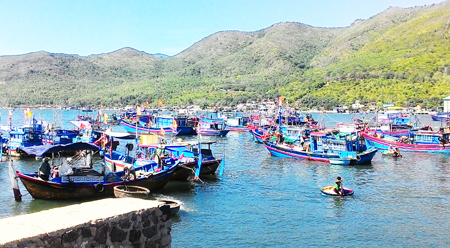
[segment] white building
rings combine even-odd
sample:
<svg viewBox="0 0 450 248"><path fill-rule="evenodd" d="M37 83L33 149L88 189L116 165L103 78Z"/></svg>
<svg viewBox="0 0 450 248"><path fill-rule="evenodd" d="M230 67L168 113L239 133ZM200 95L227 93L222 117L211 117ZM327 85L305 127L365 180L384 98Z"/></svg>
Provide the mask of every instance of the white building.
<svg viewBox="0 0 450 248"><path fill-rule="evenodd" d="M442 111L446 112L450 112L450 96L445 97L447 98L443 98L443 106L444 110Z"/></svg>

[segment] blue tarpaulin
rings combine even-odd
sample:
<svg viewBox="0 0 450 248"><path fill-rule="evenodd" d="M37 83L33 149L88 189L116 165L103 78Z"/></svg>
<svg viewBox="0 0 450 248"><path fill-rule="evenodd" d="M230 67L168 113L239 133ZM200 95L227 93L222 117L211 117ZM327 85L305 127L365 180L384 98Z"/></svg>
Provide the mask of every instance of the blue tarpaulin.
<svg viewBox="0 0 450 248"><path fill-rule="evenodd" d="M20 148L21 150L30 155L34 155L39 157L43 157L46 153L55 153L63 151L68 151L89 150L97 150L101 149L97 146L91 143L81 142L77 142L75 143L56 145L47 145L33 146Z"/></svg>

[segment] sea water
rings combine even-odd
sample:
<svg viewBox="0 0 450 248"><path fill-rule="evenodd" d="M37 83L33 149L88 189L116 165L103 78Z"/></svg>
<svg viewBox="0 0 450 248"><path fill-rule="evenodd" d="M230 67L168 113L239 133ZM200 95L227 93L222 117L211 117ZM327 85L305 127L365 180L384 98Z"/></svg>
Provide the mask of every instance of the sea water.
<svg viewBox="0 0 450 248"><path fill-rule="evenodd" d="M450 154L404 153L402 158L385 157L377 152L371 165L357 166L340 166L321 162L272 157L264 146L253 141L248 133L231 132L225 137L202 137L216 142L212 147L214 155L225 158L223 175L204 177L201 182L170 182L163 190L152 192L152 199L168 198L182 201L181 209L172 219L172 247L361 247L448 247L450 243L449 229L450 209ZM72 201L33 200L21 183L20 188L24 196L21 202L15 202L9 180L7 162L0 165L0 201L2 208L0 218L28 213L76 203ZM332 184L338 175L344 179L343 185L356 191L353 196L345 197L324 196L320 192L320 188ZM16 169L26 172L37 171L40 161L19 158L13 162ZM330 127L339 122L349 122L354 115L330 114L323 117ZM63 111L60 118L65 122L76 117L76 111ZM0 111L2 115L1 124L6 123L7 112ZM428 116L422 116L422 123L432 122ZM54 115L48 110L42 115L49 118ZM114 131L124 131L120 126L114 126Z"/></svg>

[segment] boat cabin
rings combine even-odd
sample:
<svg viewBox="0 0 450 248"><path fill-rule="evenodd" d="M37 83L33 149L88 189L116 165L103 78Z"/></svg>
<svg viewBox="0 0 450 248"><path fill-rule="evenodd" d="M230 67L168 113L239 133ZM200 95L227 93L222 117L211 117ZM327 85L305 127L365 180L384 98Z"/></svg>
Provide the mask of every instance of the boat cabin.
<svg viewBox="0 0 450 248"><path fill-rule="evenodd" d="M450 133L444 133L442 134L438 132L419 130L421 131L419 131L415 133L413 143L416 144L445 144L449 143L450 139Z"/></svg>
<svg viewBox="0 0 450 248"><path fill-rule="evenodd" d="M327 134L323 132L310 132L310 147L312 152L337 153L341 151L354 152L354 151L359 152L366 150L366 146L359 137L357 132L355 133L338 133L335 135L331 134Z"/></svg>
<svg viewBox="0 0 450 248"><path fill-rule="evenodd" d="M203 130L225 130L225 126L226 126L223 119L201 119L199 123L200 129Z"/></svg>

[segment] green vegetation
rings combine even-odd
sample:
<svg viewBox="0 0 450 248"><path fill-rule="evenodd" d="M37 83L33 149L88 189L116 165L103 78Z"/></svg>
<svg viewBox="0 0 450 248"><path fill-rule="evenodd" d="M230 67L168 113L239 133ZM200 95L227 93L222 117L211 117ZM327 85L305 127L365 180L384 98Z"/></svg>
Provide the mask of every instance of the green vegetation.
<svg viewBox="0 0 450 248"><path fill-rule="evenodd" d="M0 93L0 106L37 106L41 105L78 106L123 106L129 104L142 104L148 101L155 107L160 99L167 105L234 105L240 102L258 101L283 95L289 103L305 108L320 107L330 108L350 104L357 100L378 105L387 102L408 106L438 107L442 104L442 98L450 95L450 60L448 56L450 44L450 1L437 5L405 9L391 8L367 20L358 20L347 28L318 28L298 23L280 23L256 32L225 31L216 33L201 40L174 57L155 56L129 48L125 48L108 54L82 56L41 52L17 56L0 56L0 83L3 87Z"/></svg>

